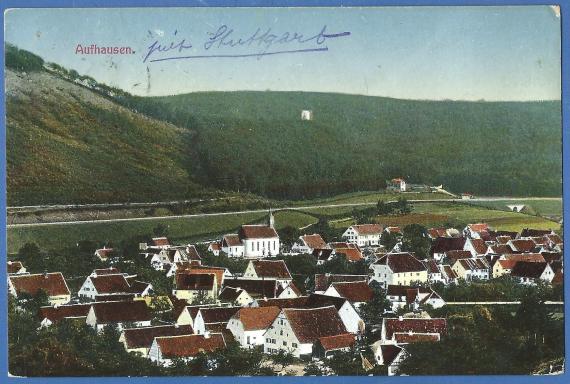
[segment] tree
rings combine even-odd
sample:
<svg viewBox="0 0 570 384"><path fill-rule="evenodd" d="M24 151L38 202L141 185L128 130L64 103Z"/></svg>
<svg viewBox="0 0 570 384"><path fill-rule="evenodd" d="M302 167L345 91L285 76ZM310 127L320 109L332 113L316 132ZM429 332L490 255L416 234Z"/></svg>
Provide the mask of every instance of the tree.
<svg viewBox="0 0 570 384"><path fill-rule="evenodd" d="M325 360L326 366L333 370L336 375L343 376L356 376L363 375L367 374L362 365L362 360L359 353L356 349L352 349L347 352L338 352L334 354L331 358Z"/></svg>
<svg viewBox="0 0 570 384"><path fill-rule="evenodd" d="M155 227L153 229L153 235L157 237L164 237L168 236L169 228L168 226L161 223L162 224L159 224Z"/></svg>
<svg viewBox="0 0 570 384"><path fill-rule="evenodd" d="M403 231L402 250L408 252L413 252L418 259L424 259L428 257L431 243L427 234L426 228L421 225L417 224L411 224L404 227Z"/></svg>
<svg viewBox="0 0 570 384"><path fill-rule="evenodd" d="M388 232L384 231L381 236L380 239L380 244L384 246L386 250L391 251L394 247L398 242L398 239L396 235Z"/></svg>
<svg viewBox="0 0 570 384"><path fill-rule="evenodd" d="M391 205L390 204L386 204L383 200L379 200L376 207L377 213L379 215L387 215L392 213L393 209Z"/></svg>
<svg viewBox="0 0 570 384"><path fill-rule="evenodd" d="M396 208L398 209L401 214L407 214L411 212L411 208L408 203L407 199L400 197L397 202L396 204Z"/></svg>
<svg viewBox="0 0 570 384"><path fill-rule="evenodd" d="M276 353L272 354L270 357L272 361L276 364L280 365L281 367L278 371L283 371L286 367L292 364L297 360L295 356L290 352L281 349Z"/></svg>
<svg viewBox="0 0 570 384"><path fill-rule="evenodd" d="M279 235L279 237L282 245L283 245L287 248L291 248L292 246L298 239L301 234L301 231L297 228L291 226L287 226L277 231Z"/></svg>

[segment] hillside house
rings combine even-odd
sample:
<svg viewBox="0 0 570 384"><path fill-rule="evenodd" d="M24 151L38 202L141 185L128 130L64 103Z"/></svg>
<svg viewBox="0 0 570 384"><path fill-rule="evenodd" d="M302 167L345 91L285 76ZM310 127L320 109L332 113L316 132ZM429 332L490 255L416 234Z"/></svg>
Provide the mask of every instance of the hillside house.
<svg viewBox="0 0 570 384"><path fill-rule="evenodd" d="M386 183L386 189L387 191L396 192L406 192L407 190L407 186L406 181L402 178L393 178L395 179L387 180Z"/></svg>
<svg viewBox="0 0 570 384"><path fill-rule="evenodd" d="M335 242L328 244L332 249L332 257L327 260L333 259L331 258L335 256L343 257L349 262L358 262L364 260L364 257L357 244L342 242Z"/></svg>
<svg viewBox="0 0 570 384"><path fill-rule="evenodd" d="M194 332L197 334L205 334L211 326L217 325L225 328L230 320L241 308L236 306L234 307L207 307L199 309L193 323Z"/></svg>
<svg viewBox="0 0 570 384"><path fill-rule="evenodd" d="M383 287L390 285L410 285L415 282L420 283L424 283L428 282L428 273L423 264L410 253L389 253L370 265L372 272L371 280L377 281Z"/></svg>
<svg viewBox="0 0 570 384"><path fill-rule="evenodd" d="M78 294L79 297L86 298L94 301L97 295L109 295L130 293L130 287L124 275L120 274L98 274L95 276L88 276L80 288Z"/></svg>
<svg viewBox="0 0 570 384"><path fill-rule="evenodd" d="M139 300L133 301L118 301L100 302L92 303L86 318L86 323L92 327L98 332L102 331L104 327L111 324L116 325L119 331L123 330L125 324L132 324L136 327L147 327L151 325L152 315L145 301Z"/></svg>
<svg viewBox="0 0 570 384"><path fill-rule="evenodd" d="M299 237L298 241L294 243L290 251L294 253L307 254L312 254L315 250L330 249L328 245L321 236L320 234L313 234L311 235L303 235Z"/></svg>
<svg viewBox="0 0 570 384"><path fill-rule="evenodd" d="M280 284L286 286L293 280L287 266L283 260L250 260L242 277L249 279L275 279Z"/></svg>
<svg viewBox="0 0 570 384"><path fill-rule="evenodd" d="M250 348L264 344L264 334L271 325L280 312L280 308L273 306L264 307L241 308L231 317L227 325L227 329L229 329L240 346L244 348Z"/></svg>
<svg viewBox="0 0 570 384"><path fill-rule="evenodd" d="M323 294L329 296L341 297L347 299L357 310L364 304L368 303L373 299L374 293L366 281L357 281L353 282L333 282Z"/></svg>
<svg viewBox="0 0 570 384"><path fill-rule="evenodd" d="M207 251L211 252L215 255L213 256L219 256L222 249L222 242L220 241L215 241L210 243L207 249Z"/></svg>
<svg viewBox="0 0 570 384"><path fill-rule="evenodd" d="M226 347L226 343L224 337L221 333L210 333L205 335L186 335L172 336L156 337L153 342L148 354L149 359L159 365L167 367L172 365L174 359L180 359L184 361L189 361L202 352L212 352Z"/></svg>
<svg viewBox="0 0 570 384"><path fill-rule="evenodd" d="M327 273L323 274L314 274L314 293L322 293L327 290L330 285L335 282L342 282L361 281L368 282L368 275L356 275L334 274Z"/></svg>
<svg viewBox="0 0 570 384"><path fill-rule="evenodd" d="M216 274L212 273L203 273L201 274L187 273L183 271L176 274L175 279L175 286L172 293L177 299L183 299L189 302L196 300L208 300L206 299L216 300L218 295L218 286Z"/></svg>
<svg viewBox="0 0 570 384"><path fill-rule="evenodd" d="M432 283L439 282L445 283L438 263L433 259L427 259L422 261L423 264L427 271L428 275L428 282Z"/></svg>
<svg viewBox="0 0 570 384"><path fill-rule="evenodd" d="M50 305L59 305L67 303L71 300L71 294L63 275L59 272L53 272L55 273L32 274L8 275L8 289L10 294L15 297L18 297L23 294L35 296L41 291L46 292Z"/></svg>
<svg viewBox="0 0 570 384"><path fill-rule="evenodd" d="M434 240L430 249L430 255L437 261L441 261L446 255L446 253L450 251L463 250L465 245L465 239L461 237L439 237Z"/></svg>
<svg viewBox="0 0 570 384"><path fill-rule="evenodd" d="M107 248L105 247L101 249L97 249L94 254L94 255L102 261L105 262L111 257L114 251L112 248Z"/></svg>
<svg viewBox="0 0 570 384"><path fill-rule="evenodd" d="M382 344L405 344L417 342L435 341L439 341L441 337L447 334L447 322L445 318L406 318L401 317L397 318L384 318L382 322L381 338Z"/></svg>
<svg viewBox="0 0 570 384"><path fill-rule="evenodd" d="M7 264L7 271L8 275L13 275L24 274L27 272L26 269L20 261L8 261Z"/></svg>
<svg viewBox="0 0 570 384"><path fill-rule="evenodd" d="M244 257L244 246L239 238L238 234L228 234L223 236L221 243L221 252L225 253L229 257L237 257L239 258Z"/></svg>
<svg viewBox="0 0 570 384"><path fill-rule="evenodd" d="M346 334L347 331L335 307L330 305L330 307L303 309L289 308L283 309L274 321L265 334L264 349L264 353L276 353L280 350L288 351L296 357L310 357L313 353L313 348L318 339L322 337L334 336Z"/></svg>
<svg viewBox="0 0 570 384"><path fill-rule="evenodd" d="M439 308L445 305L445 302L432 288L419 286L419 287L392 285L388 285L386 293L386 298L392 305L392 310L395 311L404 308L415 311L419 309L420 307L429 305L434 308Z"/></svg>
<svg viewBox="0 0 570 384"><path fill-rule="evenodd" d="M487 254L488 247L484 240L477 238L467 238L465 242L463 250L470 252L472 257L479 257L483 256Z"/></svg>
<svg viewBox="0 0 570 384"><path fill-rule="evenodd" d="M517 261L511 271L511 276L521 284L530 285L536 285L540 281L547 283L551 283L555 275L555 274L551 267L548 263L521 261Z"/></svg>
<svg viewBox="0 0 570 384"><path fill-rule="evenodd" d="M152 238L151 245L151 247L166 249L170 247L171 246L169 241L167 237L154 237L156 238Z"/></svg>
<svg viewBox="0 0 570 384"><path fill-rule="evenodd" d="M487 236L490 230L489 226L485 223L478 223L474 224L469 224L464 228L463 233L463 234L465 238L476 239L482 239Z"/></svg>
<svg viewBox="0 0 570 384"><path fill-rule="evenodd" d="M512 269L517 262L516 260L504 260L498 259L493 266L492 271L492 277L494 278L498 278L505 275L509 275L511 273Z"/></svg>
<svg viewBox="0 0 570 384"><path fill-rule="evenodd" d="M479 280L488 280L490 277L491 270L485 258L479 257L481 258L459 259L452 265L452 269L457 275L461 279L466 281Z"/></svg>
<svg viewBox="0 0 570 384"><path fill-rule="evenodd" d="M376 246L380 244L380 238L383 231L383 226L379 224L362 224L360 225L353 225L347 228L345 232L343 233L342 238L346 240L347 242L355 244L360 247L371 246Z"/></svg>
<svg viewBox="0 0 570 384"><path fill-rule="evenodd" d="M85 322L88 313L91 306L90 304L74 304L72 305L65 305L45 306L40 308L38 315L40 319L40 327L47 327L64 320L77 320Z"/></svg>
<svg viewBox="0 0 570 384"><path fill-rule="evenodd" d="M220 293L217 300L221 303L227 303L238 306L243 306L241 307L247 306L254 302L254 299L244 290L240 288L224 287Z"/></svg>
<svg viewBox="0 0 570 384"><path fill-rule="evenodd" d="M371 348L374 354L375 360L378 365L383 365L387 366L387 372L388 376L393 376L398 374L399 366L405 359L407 355L406 351L401 347L391 344L381 344L380 340L371 345Z"/></svg>
<svg viewBox="0 0 570 384"><path fill-rule="evenodd" d="M189 325L180 326L174 325L160 325L156 326L124 329L121 333L119 340L124 346L126 351L129 352L136 353L144 357L148 357L148 354L153 342L156 337L187 335L193 334L193 328Z"/></svg>

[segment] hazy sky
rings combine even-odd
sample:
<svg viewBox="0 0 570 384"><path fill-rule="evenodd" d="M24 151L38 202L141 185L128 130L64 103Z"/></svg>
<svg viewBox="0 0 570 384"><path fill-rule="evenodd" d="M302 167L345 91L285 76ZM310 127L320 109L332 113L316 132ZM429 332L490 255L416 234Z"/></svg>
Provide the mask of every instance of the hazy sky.
<svg viewBox="0 0 570 384"><path fill-rule="evenodd" d="M294 90L362 94L412 99L515 100L560 99L560 20L549 6L523 6L519 7L393 7L371 8L240 8L156 8L88 10L84 9L32 9L12 10L7 13L5 35L7 41L66 67L91 76L100 81L139 95L163 95L202 91L253 90ZM258 53L265 48L253 44L243 47L212 47L205 49L204 44L222 24L234 30L231 37L246 39L259 30L258 36L269 29L276 35L301 33L305 38L316 35L326 26L326 33L351 32L346 36L326 39L319 44L315 39L301 44L297 41L272 45L267 51L329 48L321 51L248 57L197 58L156 62L142 62L154 41L164 46L182 41L193 48L153 53L150 58L181 56L225 55ZM77 45L130 46L136 51L130 55L80 55L75 53Z"/></svg>

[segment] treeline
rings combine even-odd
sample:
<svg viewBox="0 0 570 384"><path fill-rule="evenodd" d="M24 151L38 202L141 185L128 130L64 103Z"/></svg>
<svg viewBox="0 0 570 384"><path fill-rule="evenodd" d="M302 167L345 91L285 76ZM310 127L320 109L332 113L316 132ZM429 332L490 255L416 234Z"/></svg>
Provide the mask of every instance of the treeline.
<svg viewBox="0 0 570 384"><path fill-rule="evenodd" d="M5 63L6 67L18 71L24 72L28 72L39 71L43 69L44 61L42 58L28 51L19 49L11 44L7 43L5 46Z"/></svg>

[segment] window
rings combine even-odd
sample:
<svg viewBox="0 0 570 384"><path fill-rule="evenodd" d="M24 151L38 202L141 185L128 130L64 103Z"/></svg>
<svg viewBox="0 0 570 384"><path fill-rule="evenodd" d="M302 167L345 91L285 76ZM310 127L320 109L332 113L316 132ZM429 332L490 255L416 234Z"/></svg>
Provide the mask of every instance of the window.
<svg viewBox="0 0 570 384"><path fill-rule="evenodd" d="M266 338L266 342L269 343L271 343L271 339L270 338Z"/></svg>
<svg viewBox="0 0 570 384"><path fill-rule="evenodd" d="M297 348L298 347L297 343L292 343L292 347Z"/></svg>
<svg viewBox="0 0 570 384"><path fill-rule="evenodd" d="M281 330L280 333L281 336L283 336L283 330Z"/></svg>
<svg viewBox="0 0 570 384"><path fill-rule="evenodd" d="M259 240L257 243L257 251L259 251L259 246L260 248Z"/></svg>
<svg viewBox="0 0 570 384"><path fill-rule="evenodd" d="M287 346L287 342L285 341L283 341L283 346Z"/></svg>

